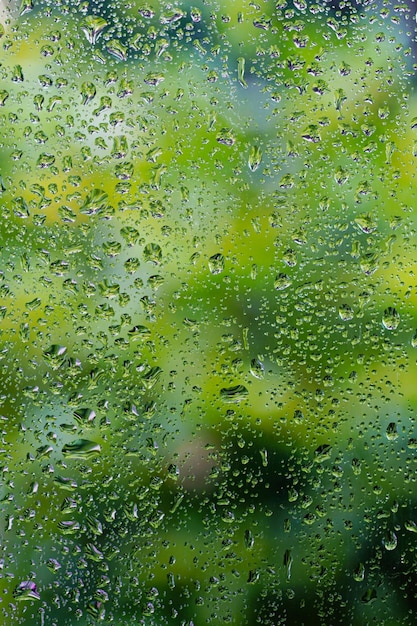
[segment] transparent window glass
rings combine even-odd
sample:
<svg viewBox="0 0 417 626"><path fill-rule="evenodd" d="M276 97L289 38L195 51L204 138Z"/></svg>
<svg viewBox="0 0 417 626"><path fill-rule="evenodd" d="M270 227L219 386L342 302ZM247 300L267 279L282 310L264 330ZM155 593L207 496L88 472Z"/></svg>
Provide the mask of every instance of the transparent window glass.
<svg viewBox="0 0 417 626"><path fill-rule="evenodd" d="M417 153L415 3L289 0L72 1L24 0L0 3L0 413L2 429L0 452L0 622L6 626L175 625L415 625L417 502L416 480L417 330L415 173Z"/></svg>

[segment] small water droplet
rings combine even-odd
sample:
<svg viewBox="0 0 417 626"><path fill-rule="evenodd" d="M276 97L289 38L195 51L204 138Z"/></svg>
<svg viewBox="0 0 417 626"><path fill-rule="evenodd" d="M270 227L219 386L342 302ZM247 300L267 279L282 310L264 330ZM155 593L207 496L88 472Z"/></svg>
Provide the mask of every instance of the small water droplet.
<svg viewBox="0 0 417 626"><path fill-rule="evenodd" d="M348 321L352 319L354 315L352 308L347 304L342 304L339 308L339 316L342 321Z"/></svg>
<svg viewBox="0 0 417 626"><path fill-rule="evenodd" d="M397 424L394 422L390 422L387 427L386 430L386 438L390 441L394 441L398 439L399 433L398 435Z"/></svg>
<svg viewBox="0 0 417 626"><path fill-rule="evenodd" d="M4 106L6 101L9 96L9 92L3 89L4 90L0 90L0 106Z"/></svg>
<svg viewBox="0 0 417 626"><path fill-rule="evenodd" d="M50 558L47 562L46 564L48 568L52 573L56 573L61 567L61 565L56 559Z"/></svg>
<svg viewBox="0 0 417 626"><path fill-rule="evenodd" d="M209 269L212 274L220 274L224 269L225 263L224 256L220 253L216 253L209 258L208 263Z"/></svg>
<svg viewBox="0 0 417 626"><path fill-rule="evenodd" d="M412 520L408 520L404 522L404 526L406 530L413 533L417 533L417 523Z"/></svg>
<svg viewBox="0 0 417 626"><path fill-rule="evenodd" d="M358 582L362 582L364 580L365 576L365 566L361 563L359 563L359 564L355 569L353 572L353 576L354 580Z"/></svg>
<svg viewBox="0 0 417 626"><path fill-rule="evenodd" d="M230 147L231 146L235 143L235 138L233 132L228 128L222 128L216 138L218 143L220 143Z"/></svg>
<svg viewBox="0 0 417 626"><path fill-rule="evenodd" d="M246 548L251 549L254 545L255 542L253 534L251 530L247 529L246 528L244 535L244 540Z"/></svg>
<svg viewBox="0 0 417 626"><path fill-rule="evenodd" d="M390 531L387 531L384 537L382 542L386 550L390 551L394 550L397 546L398 541L397 538L396 534L392 531L388 530Z"/></svg>
<svg viewBox="0 0 417 626"><path fill-rule="evenodd" d="M400 322L400 317L396 309L392 307L389 307L383 311L382 323L383 327L389 330L396 330Z"/></svg>
<svg viewBox="0 0 417 626"><path fill-rule="evenodd" d="M251 374L256 378L260 380L264 379L264 366L260 360L255 358L251 360L250 369Z"/></svg>
<svg viewBox="0 0 417 626"><path fill-rule="evenodd" d="M96 94L96 88L94 84L90 82L84 82L81 87L81 91L82 103L84 105L88 104L95 96Z"/></svg>
<svg viewBox="0 0 417 626"><path fill-rule="evenodd" d="M245 88L249 87L248 86L246 81L244 77L245 69L245 59L244 57L240 57L237 59L238 63L238 71L237 69L238 75L238 80L241 86Z"/></svg>
<svg viewBox="0 0 417 626"><path fill-rule="evenodd" d="M280 273L276 278L274 284L274 288L277 290L284 290L288 288L292 283L291 279L288 275L284 273Z"/></svg>
<svg viewBox="0 0 417 626"><path fill-rule="evenodd" d="M127 47L122 44L121 42L116 39L113 39L106 44L106 50L114 57L119 60L125 61L127 58Z"/></svg>
<svg viewBox="0 0 417 626"><path fill-rule="evenodd" d="M283 563L287 571L287 580L290 580L291 576L291 569L293 561L293 559L292 554L290 549L286 549L284 554Z"/></svg>
<svg viewBox="0 0 417 626"><path fill-rule="evenodd" d="M33 0L22 0L20 7L20 11L19 12L20 16L22 16L27 13L33 10Z"/></svg>
<svg viewBox="0 0 417 626"><path fill-rule="evenodd" d="M317 463L321 463L330 458L332 450L332 447L328 444L323 444L316 449L314 455L315 453L315 462Z"/></svg>
<svg viewBox="0 0 417 626"><path fill-rule="evenodd" d="M162 251L161 247L157 244L153 243L148 243L145 247L143 251L143 255L146 262L151 262L156 265L160 264L162 260Z"/></svg>
<svg viewBox="0 0 417 626"><path fill-rule="evenodd" d="M89 42L94 45L102 33L104 29L108 24L106 20L98 16L91 15L87 15L84 19L82 23L81 28Z"/></svg>
<svg viewBox="0 0 417 626"><path fill-rule="evenodd" d="M252 146L250 152L248 162L249 169L253 172L257 170L261 162L262 158L262 152L260 148L261 147L254 145L256 146Z"/></svg>

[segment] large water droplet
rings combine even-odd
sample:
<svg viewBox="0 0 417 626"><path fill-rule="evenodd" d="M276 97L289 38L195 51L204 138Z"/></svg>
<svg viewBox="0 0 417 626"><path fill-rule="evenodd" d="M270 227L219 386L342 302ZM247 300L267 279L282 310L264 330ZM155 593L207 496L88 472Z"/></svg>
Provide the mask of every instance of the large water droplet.
<svg viewBox="0 0 417 626"><path fill-rule="evenodd" d="M62 451L63 455L68 458L79 459L85 459L96 455L100 453L101 449L100 445L96 442L85 439L78 439L74 441L63 446Z"/></svg>

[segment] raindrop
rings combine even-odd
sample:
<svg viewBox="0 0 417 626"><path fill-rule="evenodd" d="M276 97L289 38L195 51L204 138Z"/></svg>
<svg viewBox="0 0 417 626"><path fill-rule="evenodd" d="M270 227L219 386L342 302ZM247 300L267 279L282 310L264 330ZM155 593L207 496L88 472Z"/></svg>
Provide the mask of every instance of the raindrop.
<svg viewBox="0 0 417 626"><path fill-rule="evenodd" d="M397 538L396 534L392 531L387 531L384 537L382 542L386 550L390 551L394 550L397 546L398 541Z"/></svg>
<svg viewBox="0 0 417 626"><path fill-rule="evenodd" d="M389 307L383 311L382 323L383 327L389 330L396 330L400 322L400 317L396 309L392 307Z"/></svg>
<svg viewBox="0 0 417 626"><path fill-rule="evenodd" d="M20 14L21 16L33 10L33 0L22 0L20 7Z"/></svg>
<svg viewBox="0 0 417 626"><path fill-rule="evenodd" d="M287 289L292 283L292 281L288 275L284 273L280 273L276 278L274 284L274 288L279 291Z"/></svg>
<svg viewBox="0 0 417 626"><path fill-rule="evenodd" d="M74 441L63 446L62 451L63 455L68 458L77 459L82 459L89 458L96 455L100 453L101 449L100 445L96 442L85 439L78 439Z"/></svg>
<svg viewBox="0 0 417 626"><path fill-rule="evenodd" d="M81 87L81 91L82 103L84 105L88 104L95 96L96 94L96 88L94 84L90 82L84 82Z"/></svg>
<svg viewBox="0 0 417 626"><path fill-rule="evenodd" d="M106 50L114 57L119 60L124 61L127 59L127 47L122 44L121 42L116 39L113 39L106 43Z"/></svg>
<svg viewBox="0 0 417 626"><path fill-rule="evenodd" d="M249 87L248 86L246 81L244 77L245 69L245 58L243 57L239 57L238 60L238 80L241 86L245 88Z"/></svg>
<svg viewBox="0 0 417 626"><path fill-rule="evenodd" d="M94 45L102 33L104 29L108 24L106 20L98 16L89 15L84 18L82 23L81 28L89 42Z"/></svg>
<svg viewBox="0 0 417 626"><path fill-rule="evenodd" d="M251 375L260 380L264 379L264 366L262 362L258 359L253 359L251 360L250 369Z"/></svg>
<svg viewBox="0 0 417 626"><path fill-rule="evenodd" d="M227 403L238 403L246 399L248 395L248 391L246 387L241 384L229 387L220 389L220 396L223 401Z"/></svg>
<svg viewBox="0 0 417 626"><path fill-rule="evenodd" d="M360 582L364 581L365 575L365 567L361 562L355 569L353 573L353 577L355 581Z"/></svg>
<svg viewBox="0 0 417 626"><path fill-rule="evenodd" d="M21 601L40 600L40 595L37 589L37 585L32 581L22 581L14 590L13 595L17 601Z"/></svg>
<svg viewBox="0 0 417 626"><path fill-rule="evenodd" d="M397 440L399 435L398 436L397 424L394 422L390 422L387 427L386 432L386 437L389 441L393 441Z"/></svg>
<svg viewBox="0 0 417 626"><path fill-rule="evenodd" d="M208 263L209 269L212 274L220 274L224 269L225 264L224 257L221 253L216 253L209 258Z"/></svg>
<svg viewBox="0 0 417 626"><path fill-rule="evenodd" d="M352 308L347 304L341 304L339 308L339 317L340 317L342 321L348 321L352 319L354 315Z"/></svg>
<svg viewBox="0 0 417 626"><path fill-rule="evenodd" d="M253 172L257 170L261 162L262 158L262 152L260 148L260 147L255 145L251 147L248 162L249 169Z"/></svg>

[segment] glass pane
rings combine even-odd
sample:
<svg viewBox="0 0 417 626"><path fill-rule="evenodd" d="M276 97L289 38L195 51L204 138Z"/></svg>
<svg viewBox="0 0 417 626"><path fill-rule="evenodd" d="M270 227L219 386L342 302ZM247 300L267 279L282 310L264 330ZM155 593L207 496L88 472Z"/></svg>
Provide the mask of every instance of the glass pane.
<svg viewBox="0 0 417 626"><path fill-rule="evenodd" d="M0 621L6 626L124 624L164 625L415 624L416 450L416 223L415 10L412 3L200 0L174 2L25 0L0 4L0 189L1 201L0 330L2 443Z"/></svg>

